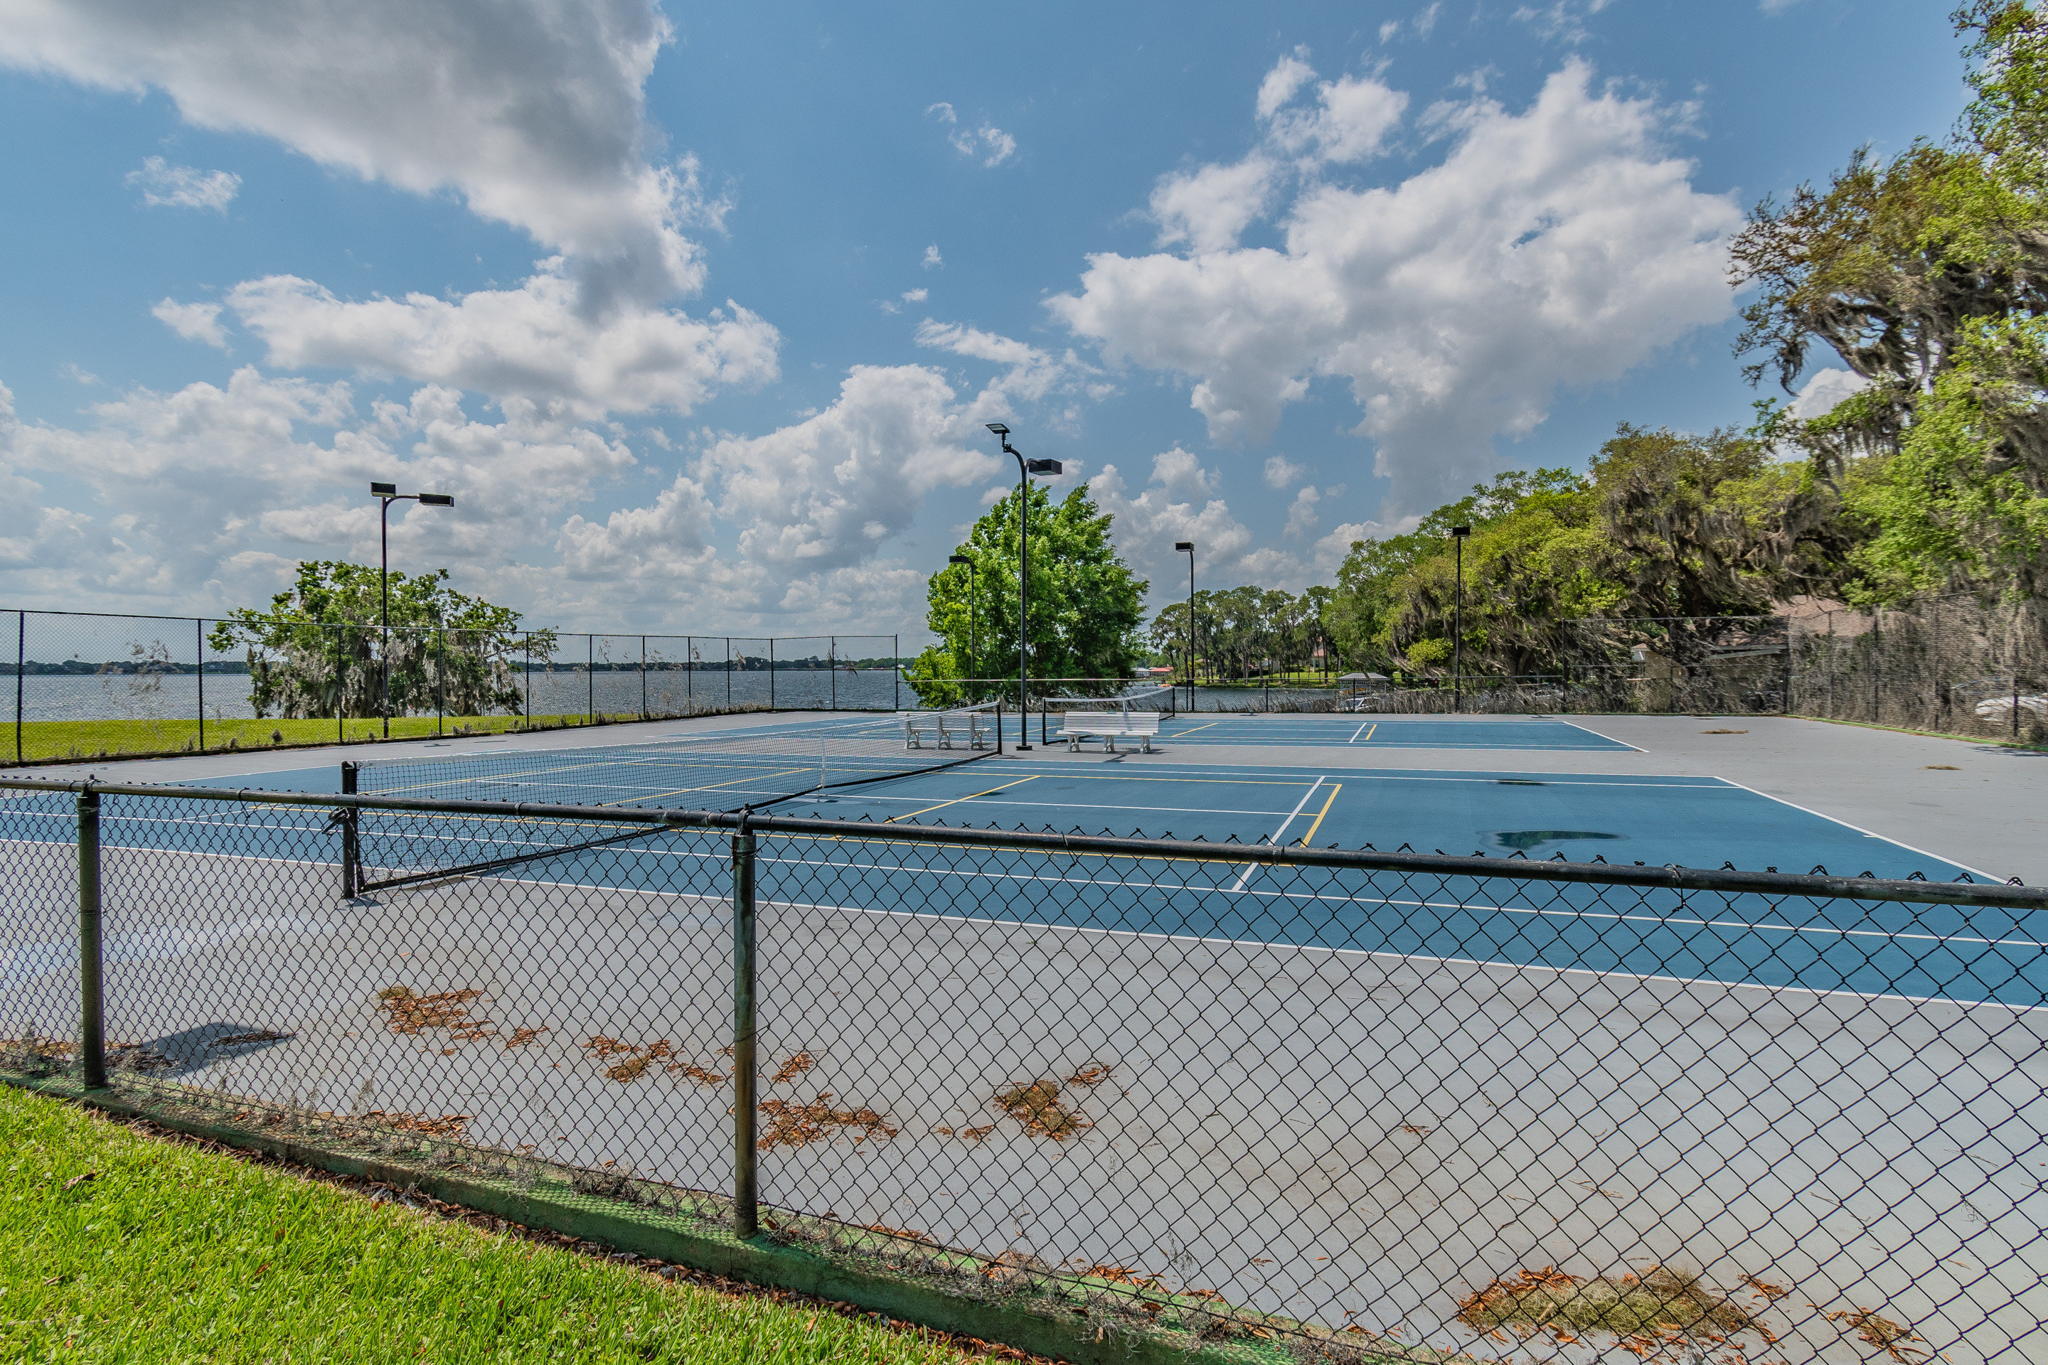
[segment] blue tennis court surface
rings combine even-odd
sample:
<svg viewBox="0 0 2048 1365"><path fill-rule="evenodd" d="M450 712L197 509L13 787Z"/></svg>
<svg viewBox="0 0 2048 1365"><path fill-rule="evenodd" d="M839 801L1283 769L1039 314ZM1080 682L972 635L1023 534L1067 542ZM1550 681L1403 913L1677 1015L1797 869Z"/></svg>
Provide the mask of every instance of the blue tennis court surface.
<svg viewBox="0 0 2048 1365"><path fill-rule="evenodd" d="M1191 713L1173 718L1162 725L1162 738L1174 744L1220 745L1229 744L1353 747L1417 747L1437 749L1491 749L1529 751L1630 751L1632 747L1565 720L1551 717L1511 717L1457 718L1339 714L1288 714L1222 715Z"/></svg>
<svg viewBox="0 0 2048 1365"><path fill-rule="evenodd" d="M1066 927L1169 933L1678 978L1926 996L1955 996L2038 1004L2046 997L2040 915L1846 901L1803 901L1479 878L1272 867L1221 860L1099 858L998 849L935 848L886 837L891 823L1041 829L1205 840L1695 866L1955 879L1966 869L1712 777L1362 768L1218 767L1157 758L1140 764L999 757L779 802L772 813L870 822L873 833L846 840L769 838L762 895L794 903L1043 923L1050 902ZM408 764L420 797L728 808L787 792L805 728L788 729L792 753L728 756L680 787L673 769L635 771L667 760L662 746L509 752L502 763ZM333 861L338 849L325 810L116 801L105 834L110 846L278 857L281 844L311 862ZM723 897L726 871L716 840L663 834L598 851L557 854L492 875L515 879ZM448 866L528 853L590 835L539 822L364 812L365 863L373 867ZM0 805L0 838L67 838L68 801L13 792ZM334 791L337 767L262 775L263 787Z"/></svg>

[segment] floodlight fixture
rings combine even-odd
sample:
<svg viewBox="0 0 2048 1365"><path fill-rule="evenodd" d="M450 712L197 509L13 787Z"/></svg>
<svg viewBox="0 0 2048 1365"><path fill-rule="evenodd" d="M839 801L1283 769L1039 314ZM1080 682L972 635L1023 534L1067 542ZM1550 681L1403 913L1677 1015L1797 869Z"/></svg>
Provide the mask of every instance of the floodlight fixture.
<svg viewBox="0 0 2048 1365"><path fill-rule="evenodd" d="M1454 621L1453 702L1454 712L1462 712L1462 663L1463 629L1462 625L1464 586L1462 560L1464 540L1470 536L1470 525L1453 526L1450 531L1456 554L1456 603Z"/></svg>
<svg viewBox="0 0 2048 1365"><path fill-rule="evenodd" d="M1176 541L1175 551L1188 554L1189 584L1185 629L1185 670L1188 689L1188 706L1191 713L1196 708L1195 686L1195 545L1192 541Z"/></svg>
<svg viewBox="0 0 2048 1365"><path fill-rule="evenodd" d="M380 500L380 585L382 646L380 653L382 731L385 738L389 738L389 662L388 515L391 504L396 501L411 500L425 506L451 507L455 504L452 495L432 493L400 494L394 482L371 481L370 494Z"/></svg>
<svg viewBox="0 0 2048 1365"><path fill-rule="evenodd" d="M1027 459L1010 444L1011 429L1002 422L985 423L987 430L998 437L1002 451L1017 460L1019 473L1018 506L1019 554L1019 601L1018 646L1020 751L1029 751L1027 722L1028 718L1028 594L1029 572L1028 531L1028 477L1032 475L1053 476L1063 473L1063 463L1054 459Z"/></svg>

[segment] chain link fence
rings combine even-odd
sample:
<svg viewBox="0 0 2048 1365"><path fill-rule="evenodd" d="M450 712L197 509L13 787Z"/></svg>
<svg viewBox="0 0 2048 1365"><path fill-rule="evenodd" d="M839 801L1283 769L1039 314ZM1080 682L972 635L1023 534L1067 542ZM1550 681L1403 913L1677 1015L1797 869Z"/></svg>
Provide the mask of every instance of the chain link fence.
<svg viewBox="0 0 2048 1365"><path fill-rule="evenodd" d="M581 725L749 710L889 710L912 703L898 673L899 639L886 635L773 638L303 625L280 644L219 619L7 610L0 614L0 672L11 722L0 736L0 762L66 761L120 755L157 755Z"/></svg>
<svg viewBox="0 0 2048 1365"><path fill-rule="evenodd" d="M1214 844L717 814L53 783L0 780L0 1068L106 1084L139 1101L317 1142L365 1144L426 1165L680 1214L993 1304L1047 1304L1104 1332L1154 1328L1189 1346L1233 1342L1268 1359L1376 1362L2016 1362L2048 1359L2048 950L2048 895L2026 887ZM444 842L446 861L559 839L561 823L637 837L519 868L343 897L343 844L377 873L382 838Z"/></svg>
<svg viewBox="0 0 2048 1365"><path fill-rule="evenodd" d="M1814 604L1790 619L1794 686L1790 708L1798 713L1874 724L2036 744L2048 743L2048 646L2040 603L2005 603L1989 606L1967 596L1928 599L1907 609L1858 610Z"/></svg>

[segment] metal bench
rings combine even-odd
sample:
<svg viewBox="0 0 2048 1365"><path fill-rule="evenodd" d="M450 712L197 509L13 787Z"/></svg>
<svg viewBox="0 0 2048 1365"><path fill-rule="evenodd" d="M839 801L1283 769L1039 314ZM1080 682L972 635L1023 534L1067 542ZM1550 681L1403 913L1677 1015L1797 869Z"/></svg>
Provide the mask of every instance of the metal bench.
<svg viewBox="0 0 2048 1365"><path fill-rule="evenodd" d="M1083 739L1101 739L1107 752L1117 752L1116 741L1120 738L1140 739L1144 753L1153 753L1151 739L1159 734L1161 713L1140 711L1090 712L1075 711L1064 714L1057 737L1068 742L1070 752L1077 751Z"/></svg>
<svg viewBox="0 0 2048 1365"><path fill-rule="evenodd" d="M977 750L989 747L993 741L991 719L985 712L977 711L904 711L896 713L903 726L906 749L922 749L928 739L938 749L950 749L962 746Z"/></svg>

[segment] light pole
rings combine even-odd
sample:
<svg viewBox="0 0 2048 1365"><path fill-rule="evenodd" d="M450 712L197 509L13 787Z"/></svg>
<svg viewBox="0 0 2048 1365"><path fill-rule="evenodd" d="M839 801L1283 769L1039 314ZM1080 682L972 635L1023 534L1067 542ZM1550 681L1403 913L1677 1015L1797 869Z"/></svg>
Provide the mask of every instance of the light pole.
<svg viewBox="0 0 2048 1365"><path fill-rule="evenodd" d="M1188 690L1188 709L1190 713L1196 710L1195 685L1195 628L1194 624L1195 600L1195 544L1189 541L1175 542L1175 551L1188 554L1189 581L1186 628L1186 671Z"/></svg>
<svg viewBox="0 0 2048 1365"><path fill-rule="evenodd" d="M1462 655L1463 633L1462 625L1463 595L1462 546L1471 533L1469 524L1451 527L1451 535L1454 541L1456 564L1456 590L1454 624L1454 664L1453 669L1454 713L1462 713Z"/></svg>
<svg viewBox="0 0 2048 1365"><path fill-rule="evenodd" d="M371 482L370 494L380 500L380 577L381 621L380 676L382 735L388 739L390 714L389 695L389 655L390 651L388 575L388 512L392 501L413 500L424 506L452 507L455 499L450 495L428 493L400 494L393 482Z"/></svg>
<svg viewBox="0 0 2048 1365"><path fill-rule="evenodd" d="M1034 474L1052 476L1064 472L1060 461L1049 459L1026 460L1009 442L1010 429L1004 423L986 423L986 429L998 437L1002 451L1016 459L1019 470L1019 622L1018 643L1020 740L1016 747L1020 751L1029 751L1027 722L1028 708L1027 615L1028 611L1028 513L1027 476Z"/></svg>
<svg viewBox="0 0 2048 1365"><path fill-rule="evenodd" d="M954 554L949 557L949 563L966 567L970 576L968 603L970 611L970 623L967 665L972 670L978 657L978 627L976 617L977 578L975 561L968 555Z"/></svg>

